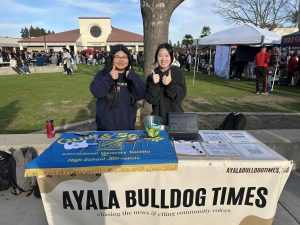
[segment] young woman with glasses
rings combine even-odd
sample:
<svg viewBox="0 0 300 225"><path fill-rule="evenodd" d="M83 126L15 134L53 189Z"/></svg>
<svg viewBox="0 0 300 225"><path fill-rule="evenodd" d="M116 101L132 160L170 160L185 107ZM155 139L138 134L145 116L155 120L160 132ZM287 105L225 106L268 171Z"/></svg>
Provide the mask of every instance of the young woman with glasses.
<svg viewBox="0 0 300 225"><path fill-rule="evenodd" d="M129 50L123 45L116 45L111 47L111 51L107 57L104 69L96 74L90 85L91 93L97 98L96 107L96 118L97 130L130 130L134 129L136 118L137 108L136 101L143 99L145 94L145 86L141 78L131 69L132 65L131 56Z"/></svg>

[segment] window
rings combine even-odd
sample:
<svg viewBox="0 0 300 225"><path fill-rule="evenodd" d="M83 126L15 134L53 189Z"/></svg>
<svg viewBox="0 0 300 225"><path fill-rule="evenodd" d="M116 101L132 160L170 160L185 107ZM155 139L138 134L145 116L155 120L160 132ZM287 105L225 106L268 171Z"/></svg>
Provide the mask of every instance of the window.
<svg viewBox="0 0 300 225"><path fill-rule="evenodd" d="M96 26L92 26L90 30L90 34L94 37L96 38L100 36L101 35L101 31L100 27Z"/></svg>

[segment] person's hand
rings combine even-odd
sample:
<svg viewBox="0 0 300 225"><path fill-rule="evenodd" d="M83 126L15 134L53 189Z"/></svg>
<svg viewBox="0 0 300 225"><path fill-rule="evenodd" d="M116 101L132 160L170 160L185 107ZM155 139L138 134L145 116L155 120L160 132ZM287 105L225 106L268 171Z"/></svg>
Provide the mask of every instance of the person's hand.
<svg viewBox="0 0 300 225"><path fill-rule="evenodd" d="M152 75L153 83L155 84L159 83L160 79L160 78L159 74L155 74L155 73L152 69Z"/></svg>
<svg viewBox="0 0 300 225"><path fill-rule="evenodd" d="M119 74L117 70L116 70L114 65L111 71L110 70L110 75L111 75L113 80L117 80L119 78Z"/></svg>
<svg viewBox="0 0 300 225"><path fill-rule="evenodd" d="M131 69L131 65L126 72L126 78L127 78L129 73Z"/></svg>
<svg viewBox="0 0 300 225"><path fill-rule="evenodd" d="M171 75L171 71L169 69L168 74L169 75L164 75L162 79L162 83L165 85L169 85L172 79Z"/></svg>

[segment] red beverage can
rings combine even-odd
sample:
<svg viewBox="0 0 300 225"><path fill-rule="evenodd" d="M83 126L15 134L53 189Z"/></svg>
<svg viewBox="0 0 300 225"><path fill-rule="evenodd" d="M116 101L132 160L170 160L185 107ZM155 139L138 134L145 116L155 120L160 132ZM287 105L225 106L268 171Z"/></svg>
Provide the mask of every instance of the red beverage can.
<svg viewBox="0 0 300 225"><path fill-rule="evenodd" d="M50 119L49 118L46 122L46 129L47 137L50 138L54 138L55 134L54 127L54 121Z"/></svg>

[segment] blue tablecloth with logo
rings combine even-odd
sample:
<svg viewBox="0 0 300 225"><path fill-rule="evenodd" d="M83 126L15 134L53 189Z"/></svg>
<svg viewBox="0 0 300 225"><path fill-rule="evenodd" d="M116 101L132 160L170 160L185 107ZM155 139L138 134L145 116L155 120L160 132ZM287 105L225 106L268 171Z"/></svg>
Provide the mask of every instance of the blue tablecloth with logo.
<svg viewBox="0 0 300 225"><path fill-rule="evenodd" d="M136 130L132 131L114 131L100 132L74 133L70 132L64 134L51 145L38 157L27 164L25 176L56 175L89 174L94 174L106 172L146 171L172 170L176 170L178 161L176 154L169 137L165 131L160 131L159 136L154 138L149 138L144 130ZM82 145L87 147L80 147Z"/></svg>

